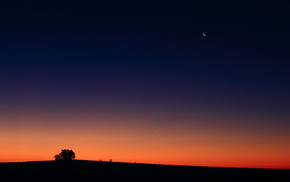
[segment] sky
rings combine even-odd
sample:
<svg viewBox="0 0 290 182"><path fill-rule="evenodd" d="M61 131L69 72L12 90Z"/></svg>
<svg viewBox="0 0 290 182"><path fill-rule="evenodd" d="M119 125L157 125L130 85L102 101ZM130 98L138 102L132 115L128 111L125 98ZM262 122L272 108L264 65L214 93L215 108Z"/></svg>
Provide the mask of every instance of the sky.
<svg viewBox="0 0 290 182"><path fill-rule="evenodd" d="M189 0L179 1L168 0L142 1L117 1L112 0L104 2L69 1L53 2L1 2L0 15L0 162L13 162L50 160L63 149L72 149L76 154L76 159L148 163L182 165L232 167L290 168L290 58L289 53L290 43L289 3L276 1L198 1Z"/></svg>

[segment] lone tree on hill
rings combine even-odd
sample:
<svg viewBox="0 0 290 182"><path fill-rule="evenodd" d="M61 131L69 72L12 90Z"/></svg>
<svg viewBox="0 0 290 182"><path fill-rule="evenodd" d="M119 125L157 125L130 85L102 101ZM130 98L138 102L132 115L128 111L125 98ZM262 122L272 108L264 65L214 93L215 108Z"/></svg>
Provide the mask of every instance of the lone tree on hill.
<svg viewBox="0 0 290 182"><path fill-rule="evenodd" d="M60 161L61 160L65 161L72 160L75 158L75 154L72 150L66 149L62 149L61 153L55 155L54 157L56 161Z"/></svg>

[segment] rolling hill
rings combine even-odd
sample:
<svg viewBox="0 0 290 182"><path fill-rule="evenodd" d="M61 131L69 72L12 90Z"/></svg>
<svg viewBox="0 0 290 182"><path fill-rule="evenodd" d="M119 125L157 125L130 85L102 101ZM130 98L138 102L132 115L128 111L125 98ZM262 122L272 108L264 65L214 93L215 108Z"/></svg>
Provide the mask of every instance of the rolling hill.
<svg viewBox="0 0 290 182"><path fill-rule="evenodd" d="M187 166L162 165L148 164L130 163L108 162L75 160L71 161L44 161L30 162L8 163L0 163L0 175L3 180L0 179L0 181L31 181L54 182L59 181L63 182L100 181L185 181L208 182L215 182L219 181L224 182L234 182L267 181L290 181L290 170L276 169L258 169L236 168L203 167Z"/></svg>

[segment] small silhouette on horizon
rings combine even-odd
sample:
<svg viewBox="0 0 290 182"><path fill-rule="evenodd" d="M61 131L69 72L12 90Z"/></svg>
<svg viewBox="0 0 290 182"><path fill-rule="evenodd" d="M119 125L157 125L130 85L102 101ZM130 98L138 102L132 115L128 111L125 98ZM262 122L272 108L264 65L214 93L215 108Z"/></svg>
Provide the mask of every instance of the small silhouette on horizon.
<svg viewBox="0 0 290 182"><path fill-rule="evenodd" d="M72 150L66 149L62 149L60 153L55 155L55 157L54 155L55 161L66 161L73 160L75 158L75 154Z"/></svg>

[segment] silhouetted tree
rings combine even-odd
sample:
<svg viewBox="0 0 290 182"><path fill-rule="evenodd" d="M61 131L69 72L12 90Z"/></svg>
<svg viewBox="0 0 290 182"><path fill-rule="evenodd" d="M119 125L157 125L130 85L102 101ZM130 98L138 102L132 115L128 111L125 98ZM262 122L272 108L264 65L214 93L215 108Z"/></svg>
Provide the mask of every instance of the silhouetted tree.
<svg viewBox="0 0 290 182"><path fill-rule="evenodd" d="M54 157L56 161L61 160L59 153L58 155L57 153Z"/></svg>
<svg viewBox="0 0 290 182"><path fill-rule="evenodd" d="M61 153L55 155L54 157L56 161L63 160L67 160L65 161L69 160L73 160L75 158L75 154L72 150L66 149L62 149Z"/></svg>

